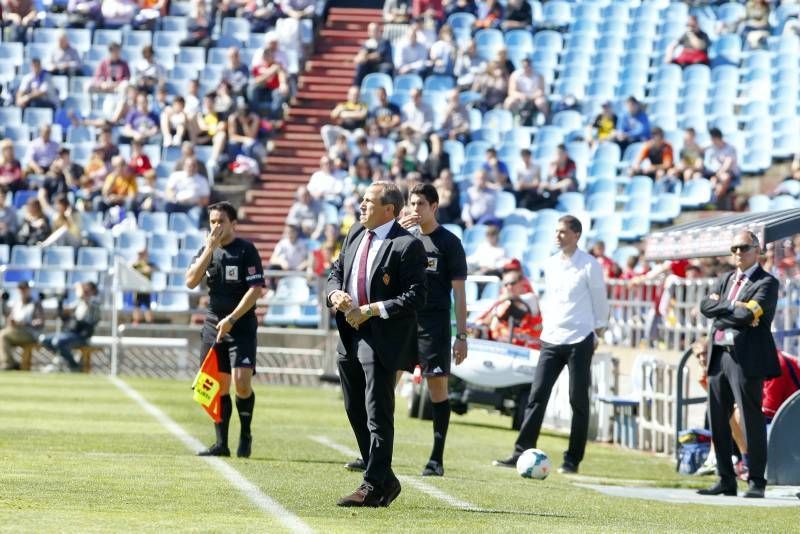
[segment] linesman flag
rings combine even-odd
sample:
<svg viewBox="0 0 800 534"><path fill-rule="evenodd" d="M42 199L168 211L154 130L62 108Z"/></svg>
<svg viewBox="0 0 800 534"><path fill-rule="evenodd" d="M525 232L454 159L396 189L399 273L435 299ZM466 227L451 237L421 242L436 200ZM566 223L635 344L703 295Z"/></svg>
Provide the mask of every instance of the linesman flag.
<svg viewBox="0 0 800 534"><path fill-rule="evenodd" d="M221 422L220 379L218 368L218 358L216 345L213 345L206 356L196 377L192 386L194 400L203 406L204 409L214 421L216 423Z"/></svg>

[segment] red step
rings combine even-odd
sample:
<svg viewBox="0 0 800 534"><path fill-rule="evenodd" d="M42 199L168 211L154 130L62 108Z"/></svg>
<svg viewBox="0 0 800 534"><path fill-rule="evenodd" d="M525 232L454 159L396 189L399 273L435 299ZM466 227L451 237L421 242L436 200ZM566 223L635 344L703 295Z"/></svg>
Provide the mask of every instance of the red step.
<svg viewBox="0 0 800 534"><path fill-rule="evenodd" d="M361 45L352 45L340 44L334 40L333 44L326 44L322 46L317 47L317 53L322 56L327 56L328 53L343 53L350 54L354 57L361 49Z"/></svg>
<svg viewBox="0 0 800 534"><path fill-rule="evenodd" d="M312 59L308 61L309 69L313 69L319 67L324 67L336 69L341 69L345 67L349 67L352 63L352 58L350 58L350 64L343 64L343 62L338 60L320 59ZM350 72L352 77L353 72L351 69Z"/></svg>
<svg viewBox="0 0 800 534"><path fill-rule="evenodd" d="M317 77L323 77L330 80L349 80L352 82L352 80L354 74L353 70L320 66L318 67L309 66L309 69L306 74Z"/></svg>
<svg viewBox="0 0 800 534"><path fill-rule="evenodd" d="M298 132L291 130L286 132L279 138L275 140L276 144L279 140L282 141L284 140L289 141L311 141L322 140L318 131L314 132L304 132L300 131ZM295 125L298 126L305 126L303 125Z"/></svg>
<svg viewBox="0 0 800 534"><path fill-rule="evenodd" d="M299 83L301 86L308 83L327 84L337 88L341 85L351 86L351 76L343 78L339 76L327 75L318 76L306 74L302 74L299 78Z"/></svg>
<svg viewBox="0 0 800 534"><path fill-rule="evenodd" d="M292 148L297 149L324 150L324 144L321 138L318 136L309 140L295 140L283 138L277 138L274 142L274 146L277 148Z"/></svg>
<svg viewBox="0 0 800 534"><path fill-rule="evenodd" d="M327 19L329 23L340 22L359 22L365 24L365 25L371 22L376 22L378 23L382 21L382 16L370 13L360 14L353 14L335 13L331 12Z"/></svg>
<svg viewBox="0 0 800 534"><path fill-rule="evenodd" d="M300 100L307 100L320 103L325 102L331 102L334 104L330 107L335 107L336 103L344 101L346 97L348 88L342 88L334 92L324 91L312 91L306 88L305 88L298 91L296 97Z"/></svg>
<svg viewBox="0 0 800 534"><path fill-rule="evenodd" d="M380 20L382 20L383 13L381 9L369 8L340 7L339 7L331 7L329 14L331 15L335 14L360 15L372 15L376 17Z"/></svg>

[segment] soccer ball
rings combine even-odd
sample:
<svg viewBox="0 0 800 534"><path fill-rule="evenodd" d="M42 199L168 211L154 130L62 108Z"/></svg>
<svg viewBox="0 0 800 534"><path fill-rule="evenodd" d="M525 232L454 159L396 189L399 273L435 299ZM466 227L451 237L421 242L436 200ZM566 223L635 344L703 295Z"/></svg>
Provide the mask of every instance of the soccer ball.
<svg viewBox="0 0 800 534"><path fill-rule="evenodd" d="M549 474L552 468L550 460L546 453L538 449L528 449L521 454L517 461L516 468L519 474L525 478L531 478L539 480L544 480Z"/></svg>

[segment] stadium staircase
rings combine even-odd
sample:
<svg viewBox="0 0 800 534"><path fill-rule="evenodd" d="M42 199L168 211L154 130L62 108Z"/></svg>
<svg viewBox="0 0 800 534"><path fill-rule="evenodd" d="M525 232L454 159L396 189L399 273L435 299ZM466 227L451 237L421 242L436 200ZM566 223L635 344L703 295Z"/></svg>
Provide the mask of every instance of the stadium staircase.
<svg viewBox="0 0 800 534"><path fill-rule="evenodd" d="M273 141L273 148L268 157L265 171L247 194L239 229L243 236L254 241L264 261L268 261L277 242L281 237L289 209L292 204L297 187L307 183L311 174L319 168L319 159L326 151L319 131L329 120L330 112L337 103L345 100L354 75L353 58L366 38L368 22L381 22L382 11L378 9L331 8L325 26L320 29L313 54L306 64L306 70L299 76L297 97L290 107L282 132Z"/></svg>

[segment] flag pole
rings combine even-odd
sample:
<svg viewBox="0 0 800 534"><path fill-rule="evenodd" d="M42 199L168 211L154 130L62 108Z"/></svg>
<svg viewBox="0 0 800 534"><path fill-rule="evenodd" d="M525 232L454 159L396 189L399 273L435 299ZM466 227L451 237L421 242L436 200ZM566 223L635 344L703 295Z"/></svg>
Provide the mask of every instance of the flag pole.
<svg viewBox="0 0 800 534"><path fill-rule="evenodd" d="M111 349L111 376L118 376L119 333L118 324L119 322L117 300L117 296L120 290L119 271L119 256L115 256L112 271L112 292L111 301L112 305L111 318L111 334L112 338Z"/></svg>

